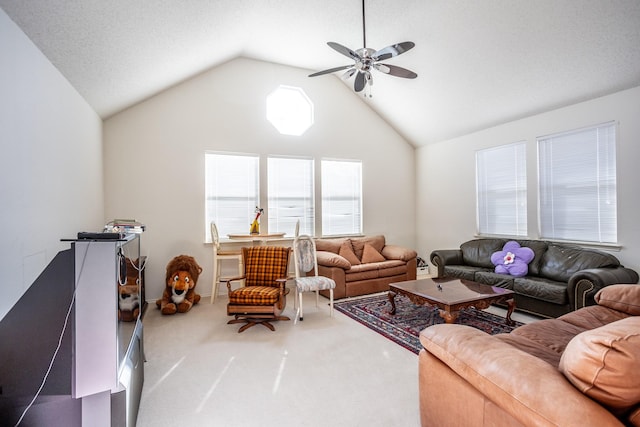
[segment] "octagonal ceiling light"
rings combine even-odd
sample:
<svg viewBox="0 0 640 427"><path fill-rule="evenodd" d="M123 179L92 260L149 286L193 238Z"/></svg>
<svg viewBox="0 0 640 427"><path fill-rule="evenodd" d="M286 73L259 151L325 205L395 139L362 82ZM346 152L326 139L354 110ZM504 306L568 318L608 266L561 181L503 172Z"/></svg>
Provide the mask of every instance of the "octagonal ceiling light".
<svg viewBox="0 0 640 427"><path fill-rule="evenodd" d="M281 85L268 95L266 101L266 118L281 134L298 136L303 134L313 123L314 117L313 104L301 88L289 86Z"/></svg>

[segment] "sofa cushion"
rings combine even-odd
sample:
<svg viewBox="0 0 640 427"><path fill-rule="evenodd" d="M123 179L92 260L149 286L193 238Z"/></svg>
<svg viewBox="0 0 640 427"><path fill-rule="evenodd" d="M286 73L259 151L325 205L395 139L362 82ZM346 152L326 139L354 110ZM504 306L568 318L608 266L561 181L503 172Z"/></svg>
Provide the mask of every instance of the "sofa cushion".
<svg viewBox="0 0 640 427"><path fill-rule="evenodd" d="M551 243L544 254L540 271L542 276L558 281L568 282L571 276L578 271L586 269L595 268L616 267L620 265L618 260L612 255L602 252L583 248L575 246L559 245Z"/></svg>
<svg viewBox="0 0 640 427"><path fill-rule="evenodd" d="M335 253L328 251L316 251L318 264L323 266L330 267L336 267L341 268L347 270L351 267L351 263L343 257Z"/></svg>
<svg viewBox="0 0 640 427"><path fill-rule="evenodd" d="M594 298L598 305L606 307L632 315L636 316L640 315L640 285L630 285L620 284L618 285L610 285L597 292Z"/></svg>
<svg viewBox="0 0 640 427"><path fill-rule="evenodd" d="M372 263L385 261L385 259L370 243L365 243L361 259L361 263Z"/></svg>
<svg viewBox="0 0 640 427"><path fill-rule="evenodd" d="M377 263L378 269L378 273L379 277L389 277L406 274L407 272L407 266L405 262L397 260L388 260L381 262Z"/></svg>
<svg viewBox="0 0 640 427"><path fill-rule="evenodd" d="M345 278L345 282L351 282L363 280L374 279L379 277L379 273L378 266L374 263L367 264L363 264L352 266L351 270L346 271Z"/></svg>
<svg viewBox="0 0 640 427"><path fill-rule="evenodd" d="M495 335L496 338L545 361L553 366L557 368L564 350L573 337L580 333L585 331L586 329L563 321L559 319L545 319L521 326L515 329L510 333L506 333Z"/></svg>
<svg viewBox="0 0 640 427"><path fill-rule="evenodd" d="M558 282L540 277L523 277L521 278L515 278L513 290L518 294L526 295L533 298L540 300L557 304L563 305L568 303L567 283Z"/></svg>
<svg viewBox="0 0 640 427"><path fill-rule="evenodd" d="M507 240L501 239L477 239L475 240L467 241L460 246L463 258L465 264L471 266L487 268L493 270L494 266L491 260L491 255L495 252L502 250L502 249Z"/></svg>
<svg viewBox="0 0 640 427"><path fill-rule="evenodd" d="M568 344L561 358L559 367L561 371L575 387L591 398L610 408L615 413L620 414L640 403L640 360L637 356L640 352L640 317L633 316L576 335Z"/></svg>
<svg viewBox="0 0 640 427"><path fill-rule="evenodd" d="M342 244L339 249L338 254L346 259L352 266L357 265L361 263L359 258L355 254L352 247L350 240L346 239Z"/></svg>
<svg viewBox="0 0 640 427"><path fill-rule="evenodd" d="M450 277L469 280L474 280L474 276L477 270L478 272L480 268L464 265L453 265L449 266L445 265L444 270L444 277Z"/></svg>
<svg viewBox="0 0 640 427"><path fill-rule="evenodd" d="M316 251L326 251L338 254L341 246L346 239L344 238L337 238L335 239L317 239L315 243L316 243Z"/></svg>
<svg viewBox="0 0 640 427"><path fill-rule="evenodd" d="M362 259L365 244L371 245L376 251L380 253L385 245L385 237L382 235L378 235L374 236L369 236L351 239L351 243L354 251L358 259Z"/></svg>
<svg viewBox="0 0 640 427"><path fill-rule="evenodd" d="M479 270L475 273L473 281L480 283L492 286L497 286L508 289L513 290L514 277L507 275L496 273L492 271Z"/></svg>
<svg viewBox="0 0 640 427"><path fill-rule="evenodd" d="M593 305L570 312L558 317L558 319L564 322L572 324L581 328L584 330L590 330L629 317L628 314L599 305Z"/></svg>

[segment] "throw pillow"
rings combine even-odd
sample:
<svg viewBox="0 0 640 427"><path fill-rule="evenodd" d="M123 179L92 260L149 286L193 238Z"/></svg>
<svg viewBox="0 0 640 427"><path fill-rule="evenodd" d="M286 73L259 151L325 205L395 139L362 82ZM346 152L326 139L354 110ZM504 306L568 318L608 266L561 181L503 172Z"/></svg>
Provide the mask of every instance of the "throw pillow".
<svg viewBox="0 0 640 427"><path fill-rule="evenodd" d="M491 261L495 266L495 272L501 274L507 274L518 277L526 276L528 272L528 265L535 257L533 250L527 247L521 247L520 244L514 241L509 241L504 246L502 251L494 252L491 257Z"/></svg>
<svg viewBox="0 0 640 427"><path fill-rule="evenodd" d="M606 286L596 293L594 298L597 304L606 307L632 315L640 316L640 286L633 284L626 285L624 284L618 284L614 285Z"/></svg>
<svg viewBox="0 0 640 427"><path fill-rule="evenodd" d="M363 250L362 258L361 260L363 264L370 263L381 262L386 260L371 244L365 243Z"/></svg>
<svg viewBox="0 0 640 427"><path fill-rule="evenodd" d="M613 412L620 414L640 403L640 360L637 356L640 352L640 317L632 316L576 335L567 345L558 365L560 370L576 388L589 397L610 408Z"/></svg>
<svg viewBox="0 0 640 427"><path fill-rule="evenodd" d="M346 239L342 244L338 253L341 256L347 260L352 265L357 265L362 264L358 258L355 254L352 247L351 243L349 239Z"/></svg>
<svg viewBox="0 0 640 427"><path fill-rule="evenodd" d="M327 251L317 251L317 260L319 265L329 267L338 267L347 270L351 268L351 264L343 257L335 253Z"/></svg>
<svg viewBox="0 0 640 427"><path fill-rule="evenodd" d="M369 244L375 248L379 253L381 253L385 244L385 237L382 235L378 235L374 236L370 236L355 238L351 239L351 243L355 254L361 261L363 253L365 244Z"/></svg>

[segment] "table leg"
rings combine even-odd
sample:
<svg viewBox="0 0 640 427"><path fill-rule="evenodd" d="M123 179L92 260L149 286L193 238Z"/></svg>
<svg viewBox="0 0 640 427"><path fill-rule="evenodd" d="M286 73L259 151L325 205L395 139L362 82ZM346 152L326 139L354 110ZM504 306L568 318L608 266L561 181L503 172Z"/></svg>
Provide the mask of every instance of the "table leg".
<svg viewBox="0 0 640 427"><path fill-rule="evenodd" d="M388 293L388 298L390 302L391 306L391 309L389 313L393 315L395 314L396 310L395 300L394 300L396 295L398 295L394 292L390 291Z"/></svg>
<svg viewBox="0 0 640 427"><path fill-rule="evenodd" d="M516 322L511 319L511 316L515 308L515 299L510 299L506 301L508 305L508 310L506 316L506 324L510 326L514 326Z"/></svg>
<svg viewBox="0 0 640 427"><path fill-rule="evenodd" d="M458 318L459 312L454 312L452 313L442 309L440 309L439 312L440 316L444 319L447 324L451 324L455 323L456 319Z"/></svg>

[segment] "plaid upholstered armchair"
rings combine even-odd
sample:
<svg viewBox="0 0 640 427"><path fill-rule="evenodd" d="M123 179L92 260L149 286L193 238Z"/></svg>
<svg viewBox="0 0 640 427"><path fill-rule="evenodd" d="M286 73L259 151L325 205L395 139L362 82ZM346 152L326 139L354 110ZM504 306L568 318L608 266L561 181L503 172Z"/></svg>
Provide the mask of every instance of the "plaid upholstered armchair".
<svg viewBox="0 0 640 427"><path fill-rule="evenodd" d="M291 320L287 317L281 315L286 305L286 296L289 291L285 286L286 285L291 248L270 246L242 247L244 274L238 277L227 279L227 286L229 294L229 301L227 307L227 314L235 317L227 324L246 323L239 329L239 333L259 323L274 331L274 326L269 322L277 320ZM244 286L234 290L231 289L231 281L244 280Z"/></svg>

